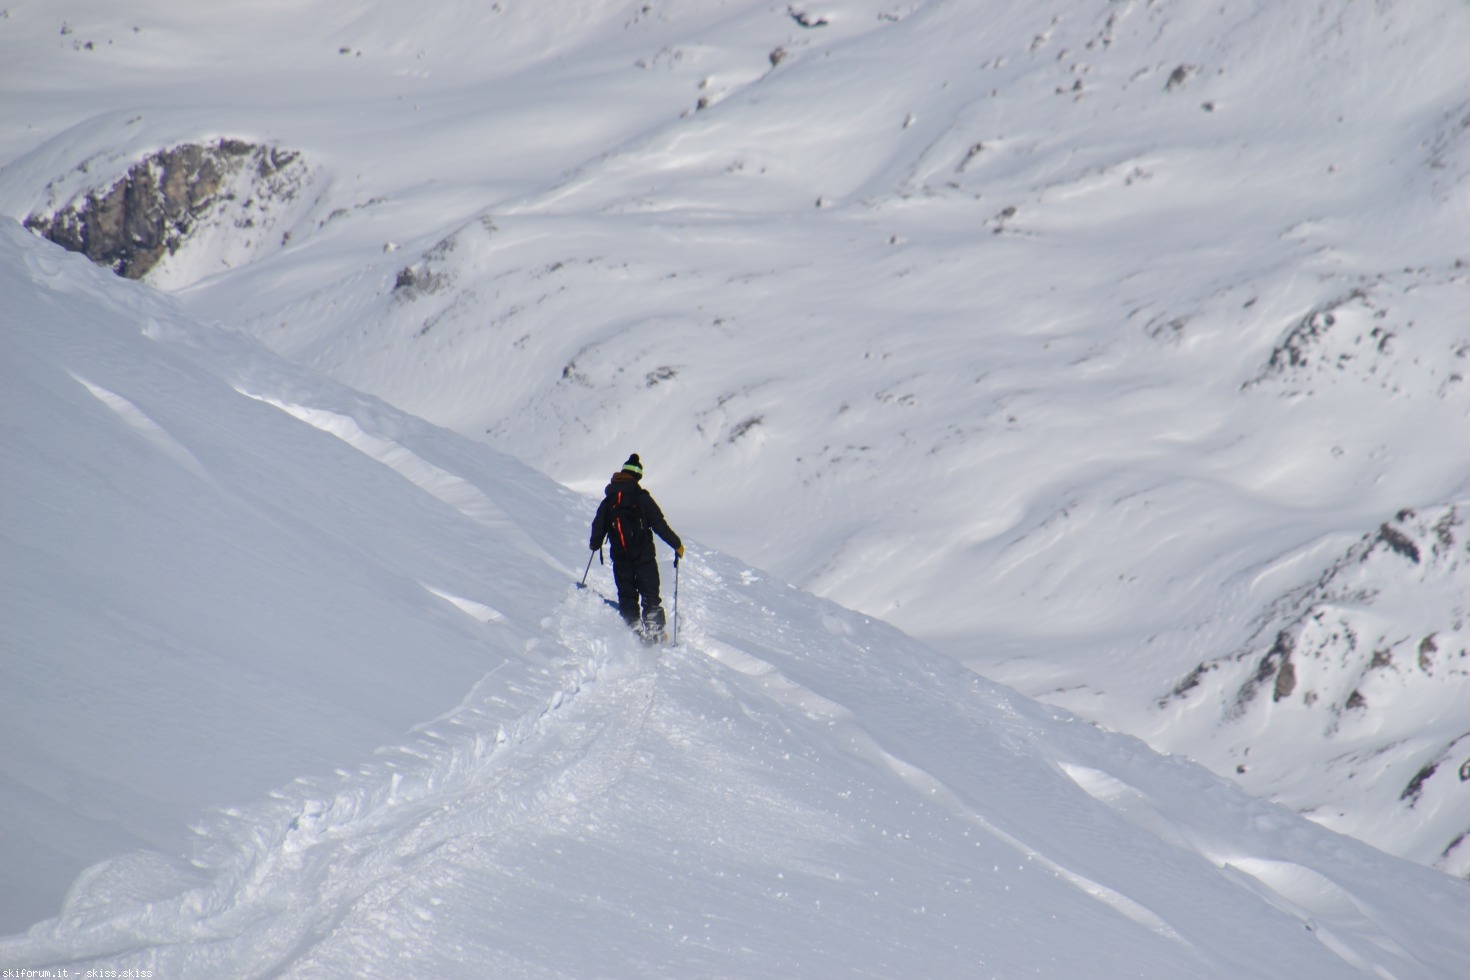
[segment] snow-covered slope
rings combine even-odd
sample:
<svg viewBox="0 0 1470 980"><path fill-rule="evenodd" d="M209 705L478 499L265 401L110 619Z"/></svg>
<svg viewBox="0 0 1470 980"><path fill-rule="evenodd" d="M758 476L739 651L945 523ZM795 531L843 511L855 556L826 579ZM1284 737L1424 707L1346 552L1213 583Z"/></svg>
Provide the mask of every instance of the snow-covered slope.
<svg viewBox="0 0 1470 980"><path fill-rule="evenodd" d="M8 915L32 908L63 864L109 855L77 877L56 917L0 941L5 968L168 976L722 975L1135 976L1459 976L1470 970L1469 885L1325 831L1206 772L991 683L885 625L800 592L732 558L694 546L679 573L681 644L663 652L639 646L595 593L575 588L591 503L508 458L278 361L242 335L197 325L172 301L101 271L0 221L5 349L0 531L7 556L0 708Z"/></svg>
<svg viewBox="0 0 1470 980"><path fill-rule="evenodd" d="M3 867L28 886L3 890L8 923L56 906L66 882L84 865L139 845L178 852L181 828L205 805L264 793L296 776L348 763L451 705L496 661L481 648L483 628L454 607L455 596L472 595L484 608L515 607L534 562L513 578L495 575L499 555L460 547L466 509L481 523L503 522L496 505L425 463L407 481L333 436L303 425L271 403L292 406L300 376L260 357L250 342L200 329L175 306L142 288L100 277L83 261L37 242L5 221L4 402L4 719ZM311 407L328 419L372 416L372 403L310 381ZM525 510L551 493L544 480L507 477L496 484L496 498ZM563 582L568 572L523 533L500 535L496 545L543 555L542 586ZM520 518L535 529L539 511Z"/></svg>
<svg viewBox="0 0 1470 980"><path fill-rule="evenodd" d="M179 250L158 277L194 315L244 328L290 358L523 459L578 490L599 486L611 459L639 450L682 531L918 636L988 676L1179 753L1386 849L1463 876L1468 873L1470 682L1464 669L1465 542L1453 521L1470 494L1470 349L1463 231L1470 202L1470 13L1453 1L1322 4L1115 2L508 2L415 9L383 2L153 6L135 11L79 0L66 13L23 0L0 19L0 84L0 211L21 219L117 181L151 152L232 137L298 154L313 180L280 236L223 260L219 237ZM1417 542L1420 563L1384 544L1383 527Z"/></svg>

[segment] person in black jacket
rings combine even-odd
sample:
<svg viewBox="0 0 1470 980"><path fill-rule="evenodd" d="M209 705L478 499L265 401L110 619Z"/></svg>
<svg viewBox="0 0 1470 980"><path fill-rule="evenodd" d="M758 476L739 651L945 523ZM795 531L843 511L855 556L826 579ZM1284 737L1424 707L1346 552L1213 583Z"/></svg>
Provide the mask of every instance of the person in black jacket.
<svg viewBox="0 0 1470 980"><path fill-rule="evenodd" d="M619 471L612 476L591 527L590 549L599 552L606 538L611 555L620 613L629 626L649 636L662 636L665 624L665 614L662 607L654 532L675 550L675 564L684 555L684 548L679 537L669 526L653 497L640 483L644 470L636 452L630 456Z"/></svg>

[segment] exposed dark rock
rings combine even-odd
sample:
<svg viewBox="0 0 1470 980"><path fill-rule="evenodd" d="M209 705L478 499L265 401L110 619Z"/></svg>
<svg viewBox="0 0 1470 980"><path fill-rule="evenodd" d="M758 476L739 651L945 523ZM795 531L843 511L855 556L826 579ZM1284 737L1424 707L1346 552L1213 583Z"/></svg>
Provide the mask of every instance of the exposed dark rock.
<svg viewBox="0 0 1470 980"><path fill-rule="evenodd" d="M1421 670L1428 674L1432 673L1434 656L1438 651L1438 647L1435 641L1435 635L1431 634L1421 641L1418 651L1418 664Z"/></svg>
<svg viewBox="0 0 1470 980"><path fill-rule="evenodd" d="M1278 702L1292 694L1296 686L1296 670L1292 662L1288 659L1281 666L1277 674L1276 681L1273 692L1273 700Z"/></svg>
<svg viewBox="0 0 1470 980"><path fill-rule="evenodd" d="M1200 685L1205 674L1215 669L1215 665L1208 665L1201 663L1191 670L1173 689L1170 695L1158 700L1161 707L1167 704L1172 697L1179 697L1194 689Z"/></svg>
<svg viewBox="0 0 1470 980"><path fill-rule="evenodd" d="M764 422L764 417L760 415L754 415L743 420L735 425L731 430L727 439L728 443L734 443L746 435L752 430Z"/></svg>
<svg viewBox="0 0 1470 980"><path fill-rule="evenodd" d="M1453 547L1455 543L1454 528L1461 523L1457 513L1452 507L1435 524L1433 529L1440 549L1447 551Z"/></svg>
<svg viewBox="0 0 1470 980"><path fill-rule="evenodd" d="M1272 678L1277 676L1282 666L1290 663L1295 644L1291 635L1283 629L1278 634L1273 645L1260 660L1254 673L1241 687L1236 696L1236 711L1240 712L1253 700L1261 687ZM1280 700L1282 687L1282 682L1279 677L1273 691L1273 700ZM1291 676L1286 682L1286 695L1295 688L1295 673L1294 667Z"/></svg>
<svg viewBox="0 0 1470 980"><path fill-rule="evenodd" d="M1197 66L1182 64L1176 67L1170 74L1165 86L1165 91L1174 91L1184 86L1198 70Z"/></svg>
<svg viewBox="0 0 1470 980"><path fill-rule="evenodd" d="M1329 310L1316 310L1304 317L1272 352L1268 368L1280 370L1286 367L1303 367L1310 363L1309 348L1337 323L1336 316Z"/></svg>
<svg viewBox="0 0 1470 980"><path fill-rule="evenodd" d="M299 154L278 148L258 146L238 139L222 139L212 144L184 144L156 153L132 167L124 177L105 190L96 190L52 214L30 214L25 220L26 227L69 250L79 252L126 278L140 279L166 255L177 251L204 215L229 198L227 179L254 164L255 176L264 179L276 175L299 159Z"/></svg>
<svg viewBox="0 0 1470 980"><path fill-rule="evenodd" d="M1418 546L1408 535L1386 523L1379 528L1377 540L1387 545L1392 551L1409 559L1416 565L1420 563L1421 557Z"/></svg>
<svg viewBox="0 0 1470 980"><path fill-rule="evenodd" d="M793 6L788 8L788 15L801 27L811 29L826 26L829 22L826 17L819 15L813 15L797 9Z"/></svg>
<svg viewBox="0 0 1470 980"><path fill-rule="evenodd" d="M447 287L450 282L450 277L443 273L438 272L426 265L420 266L406 266L397 273L393 289L395 294L410 299L423 295L436 293Z"/></svg>
<svg viewBox="0 0 1470 980"><path fill-rule="evenodd" d="M1438 767L1437 761L1424 765L1407 785L1401 794L1400 800L1408 800L1411 806L1417 803L1423 789L1424 783L1433 776Z"/></svg>

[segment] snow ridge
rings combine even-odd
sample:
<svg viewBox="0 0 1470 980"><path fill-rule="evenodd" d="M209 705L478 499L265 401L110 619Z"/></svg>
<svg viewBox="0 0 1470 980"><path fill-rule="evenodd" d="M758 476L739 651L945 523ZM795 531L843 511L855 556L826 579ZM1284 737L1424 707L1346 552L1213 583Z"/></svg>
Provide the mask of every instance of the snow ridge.
<svg viewBox="0 0 1470 980"><path fill-rule="evenodd" d="M411 742L378 752L379 759L326 779L299 779L260 805L216 811L195 827L194 856L186 870L132 855L94 867L74 886L57 921L5 950L27 962L66 962L81 970L124 961L126 967L182 974L216 970L239 976L271 975L310 961L314 944L358 927L381 903L407 892L415 915L432 916L437 885L480 841L561 819L565 811L617 780L652 697L651 665L612 664L602 640L579 644L601 649L580 657L565 649L555 670L547 669L541 691L518 691L518 702L536 702L508 721L506 699L477 691L453 712L418 730ZM560 616L565 623L580 606L583 621L590 602L574 595ZM548 732L553 725L570 751L547 751ZM166 891L180 876L193 886L172 897ZM120 895L117 887L123 878L133 879Z"/></svg>
<svg viewBox="0 0 1470 980"><path fill-rule="evenodd" d="M1470 14L1455 0L1333 6L848 0L793 5L587 0L410 8L383 0L262 7L74 0L63 23L34 1L0 11L0 327L0 551L0 853L0 932L63 913L0 943L0 962L291 976L526 975L1467 976L1465 881L1468 866L1464 512L1470 480L1464 300ZM132 168L226 137L273 148L299 194L257 201L259 165L227 181L214 235L178 242L165 292L112 278L24 232L18 220L111 191ZM633 449L691 548L680 582L682 646L656 655L631 643L611 611L576 591L593 492ZM1411 866L1318 826L1342 829L1429 867ZM865 616L912 628L945 656Z"/></svg>
<svg viewBox="0 0 1470 980"><path fill-rule="evenodd" d="M652 652L621 631L601 599L570 588L526 653L544 663L528 685L507 689L493 670L460 706L369 763L327 779L300 779L256 806L218 811L200 823L188 866L136 854L101 864L76 883L59 918L5 944L4 953L28 963L252 976L372 975L402 963L447 965L467 954L497 970L573 976L596 960L603 972L636 973L650 954L642 904L616 905L563 883L556 897L596 923L608 917L644 937L551 956L524 933L523 889L539 894L546 885L516 869L519 854L571 870L630 831L626 816L670 818L655 865L690 849L686 872L711 874L739 898L751 887L727 856L772 848L793 862L755 893L799 921L758 941L756 955L782 960L812 933L802 896L822 904L852 887L885 889L841 854L877 848L916 858L915 843L946 835L971 844L947 858L955 877L945 889L910 891L898 877L887 882L931 930L958 941L955 900L1027 902L1036 889L1073 908L1069 922L1132 923L1127 949L1104 952L1099 976L1127 962L1167 963L1198 976L1237 976L1244 963L1219 934L1137 874L1052 836L1050 820L1023 828L1007 804L976 785L1009 781L1060 750L1055 780L1027 779L1031 792L1063 811L1079 807L1078 787L1128 818L1104 836L1128 826L1163 828L1177 847L1203 850L1221 871L1207 904L1212 922L1250 922L1255 939L1304 967L1429 976L1401 917L1357 896L1356 875L1382 872L1344 841L1320 856L1282 844L1293 817L1237 796L1227 805L1219 783L1210 803L1166 802L1130 785L1147 756L1083 725L1055 730L1056 713L1017 704L1001 691L951 692L945 699L980 697L975 720L1004 748L981 750L982 770L968 772L899 733L911 693L956 678L937 662L890 700L828 671L885 669L859 651L872 628L841 610L812 609L803 623L783 590L714 555L693 555L683 592L693 624L680 648ZM748 813L701 812L697 825L679 827L687 789L670 796L657 785L691 778L712 746L709 728L751 744ZM696 913L654 961L728 964L753 954L746 934L734 945ZM900 789L904 824L881 826L839 817L842 799ZM492 910L483 947L441 950L444 934L466 939L459 926ZM797 770L836 793L827 804L792 789L770 766ZM995 954L988 940L934 955L931 966ZM798 860L785 833L827 843ZM681 744L697 758L682 765L659 753L661 744ZM820 953L829 967L858 963L829 948ZM1064 976L1070 955L1053 950L1051 969ZM1283 930L1263 908L1309 927ZM1436 921L1432 896L1412 921ZM1200 808L1225 815L1205 831ZM1325 960L1293 937L1314 936ZM1003 890L973 890L981 873ZM783 613L764 623L753 614L762 608Z"/></svg>

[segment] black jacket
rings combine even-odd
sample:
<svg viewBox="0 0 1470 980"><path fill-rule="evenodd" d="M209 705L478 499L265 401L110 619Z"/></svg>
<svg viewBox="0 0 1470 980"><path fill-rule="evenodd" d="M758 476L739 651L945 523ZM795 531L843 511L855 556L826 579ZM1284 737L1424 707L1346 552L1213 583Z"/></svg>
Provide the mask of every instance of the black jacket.
<svg viewBox="0 0 1470 980"><path fill-rule="evenodd" d="M592 524L589 545L592 550L599 550L606 538L613 560L628 559L639 560L655 558L654 532L676 551L683 545L679 537L669 526L657 504L647 490L642 487L633 475L619 471L612 477Z"/></svg>

